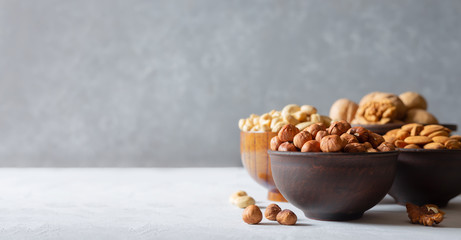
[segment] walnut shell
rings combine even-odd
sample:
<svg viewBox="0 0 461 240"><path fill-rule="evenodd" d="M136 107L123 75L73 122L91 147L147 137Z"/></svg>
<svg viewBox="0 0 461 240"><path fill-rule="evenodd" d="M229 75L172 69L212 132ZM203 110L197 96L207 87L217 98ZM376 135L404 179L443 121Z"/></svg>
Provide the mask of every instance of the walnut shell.
<svg viewBox="0 0 461 240"><path fill-rule="evenodd" d="M393 104L396 108L396 119L403 119L405 116L407 110L405 105L400 98L396 95L391 93L381 92L373 92L364 96L361 100L359 104L359 106L361 106L367 102L379 100L384 99L389 99Z"/></svg>
<svg viewBox="0 0 461 240"><path fill-rule="evenodd" d="M407 115L404 121L407 123L412 123L431 124L436 124L439 122L438 121L435 116L425 110L421 109L410 109L407 113Z"/></svg>
<svg viewBox="0 0 461 240"><path fill-rule="evenodd" d="M352 122L355 116L356 112L358 108L358 104L348 99L344 98L340 99L339 99L332 104L329 115L331 119L336 120L345 120L348 122Z"/></svg>
<svg viewBox="0 0 461 240"><path fill-rule="evenodd" d="M409 91L407 92L405 92L399 95L399 97L402 101L408 110L409 109L413 109L414 108L427 110L427 102L423 96L418 93Z"/></svg>

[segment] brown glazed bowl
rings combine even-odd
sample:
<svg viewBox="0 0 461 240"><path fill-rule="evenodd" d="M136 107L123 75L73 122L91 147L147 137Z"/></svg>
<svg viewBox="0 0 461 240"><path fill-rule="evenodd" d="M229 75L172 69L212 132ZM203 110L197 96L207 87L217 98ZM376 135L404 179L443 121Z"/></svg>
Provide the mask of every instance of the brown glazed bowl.
<svg viewBox="0 0 461 240"><path fill-rule="evenodd" d="M398 203L404 205L408 202L419 205L428 204L435 204L441 207L446 206L449 200L455 197L461 193L461 150L437 150L415 149L400 149L400 153L398 157L396 178L389 193Z"/></svg>
<svg viewBox="0 0 461 240"><path fill-rule="evenodd" d="M240 138L240 142L241 158L243 165L251 177L258 183L268 189L268 200L273 201L286 202L286 200L278 190L275 185L272 175L270 158L267 152L270 148L270 139L278 134L274 132L245 132L241 131Z"/></svg>
<svg viewBox="0 0 461 240"><path fill-rule="evenodd" d="M346 221L360 218L366 210L370 209L383 199L391 187L396 171L398 151L370 153L312 153L268 151L271 158L273 176L277 187L286 199L295 206L303 211L306 217L319 220L325 220Z"/></svg>

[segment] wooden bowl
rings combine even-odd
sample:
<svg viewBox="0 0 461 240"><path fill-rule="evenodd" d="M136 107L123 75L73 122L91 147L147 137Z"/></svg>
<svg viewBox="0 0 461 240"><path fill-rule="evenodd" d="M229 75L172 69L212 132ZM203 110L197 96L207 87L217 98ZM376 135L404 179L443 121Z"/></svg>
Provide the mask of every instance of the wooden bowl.
<svg viewBox="0 0 461 240"><path fill-rule="evenodd" d="M373 132L378 134L383 135L389 131L393 129L400 128L404 125L406 124L404 123L390 123L388 124L354 124L351 126L361 126ZM456 131L457 129L457 125L455 124L439 124L441 125L448 128L453 131Z"/></svg>
<svg viewBox="0 0 461 240"><path fill-rule="evenodd" d="M342 221L360 218L366 210L370 209L383 199L391 187L396 171L398 151L370 153L312 153L268 151L271 158L273 176L277 187L290 203L302 210L306 217L319 220L331 220Z"/></svg>
<svg viewBox="0 0 461 240"><path fill-rule="evenodd" d="M401 149L398 157L396 178L389 193L399 204L405 204L409 202L419 205L428 204L435 204L441 207L446 206L449 200L455 197L461 193L461 150L437 150L415 149Z"/></svg>
<svg viewBox="0 0 461 240"><path fill-rule="evenodd" d="M240 140L241 158L243 165L249 174L255 181L269 190L267 200L274 201L285 202L287 201L278 190L275 185L272 175L270 158L267 152L270 148L270 139L278 134L274 132L245 132L241 131Z"/></svg>

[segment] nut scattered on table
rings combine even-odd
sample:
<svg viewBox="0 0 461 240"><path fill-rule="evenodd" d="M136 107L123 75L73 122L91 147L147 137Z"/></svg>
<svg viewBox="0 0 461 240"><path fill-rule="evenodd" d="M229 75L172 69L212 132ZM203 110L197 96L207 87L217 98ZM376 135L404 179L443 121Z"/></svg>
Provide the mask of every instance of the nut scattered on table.
<svg viewBox="0 0 461 240"><path fill-rule="evenodd" d="M276 221L276 217L277 215L281 210L281 208L276 204L269 204L266 209L264 214L266 218L267 219L272 221Z"/></svg>
<svg viewBox="0 0 461 240"><path fill-rule="evenodd" d="M297 217L295 213L290 210L286 209L281 211L277 214L276 219L279 224L286 225L292 225L296 224L297 220Z"/></svg>
<svg viewBox="0 0 461 240"><path fill-rule="evenodd" d="M245 196L247 196L247 193L246 192L242 190L239 190L237 191L232 194L231 195L229 198L229 202L232 204L234 204L235 200L240 197Z"/></svg>
<svg viewBox="0 0 461 240"><path fill-rule="evenodd" d="M441 125L434 124L422 126L424 125L416 123L410 123L412 124L407 124L398 129L394 129L389 131L383 136L386 141L392 143L395 147L399 148L410 149L461 149L461 138L458 137L458 135L450 136L451 130Z"/></svg>
<svg viewBox="0 0 461 240"><path fill-rule="evenodd" d="M311 125L315 123L323 123L326 127L330 125L331 120L328 116L318 115L316 107L309 105L303 105L301 106L294 104L287 105L280 111L273 110L260 116L255 114L251 114L248 118L244 119L240 119L238 123L240 129L245 132L279 132L282 127L287 124L291 124L296 126L299 130L303 130Z"/></svg>
<svg viewBox="0 0 461 240"><path fill-rule="evenodd" d="M385 142L385 139L380 135L372 132L362 127L351 127L350 124L343 120L339 121L333 121L328 129L320 124L314 124L294 135L293 132L296 132L294 125L287 124L283 127L278 136L273 137L271 140L271 149L274 151L290 151L313 152L375 152L394 151L395 149L392 143Z"/></svg>
<svg viewBox="0 0 461 240"><path fill-rule="evenodd" d="M234 201L234 205L240 208L245 208L251 205L255 204L255 200L250 196L240 196L242 197L237 197Z"/></svg>
<svg viewBox="0 0 461 240"><path fill-rule="evenodd" d="M414 224L418 223L427 226L433 226L434 224L438 224L443 221L444 215L445 213L439 209L436 205L431 204L427 204L422 206L418 206L414 204L410 203L407 203L406 206L407 211L410 221Z"/></svg>
<svg viewBox="0 0 461 240"><path fill-rule="evenodd" d="M258 224L262 219L262 213L259 207L255 205L248 205L244 210L242 214L242 218L245 223L250 224Z"/></svg>

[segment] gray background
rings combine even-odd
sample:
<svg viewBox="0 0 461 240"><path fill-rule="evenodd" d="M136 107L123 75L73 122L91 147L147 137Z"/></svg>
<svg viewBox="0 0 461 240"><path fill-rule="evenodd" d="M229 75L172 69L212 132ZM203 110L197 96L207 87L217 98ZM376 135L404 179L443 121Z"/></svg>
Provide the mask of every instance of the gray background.
<svg viewBox="0 0 461 240"><path fill-rule="evenodd" d="M316 105L322 114L328 114L330 105L338 98L345 97L358 101L366 92L378 90L399 93L409 90L421 92L429 101L429 110L445 123L461 123L459 94L461 87L461 1L396 0L392 1L231 1L227 0L163 1L84 1L78 0L58 1L0 1L0 166L240 166L238 119L253 113L260 114L292 103Z"/></svg>

